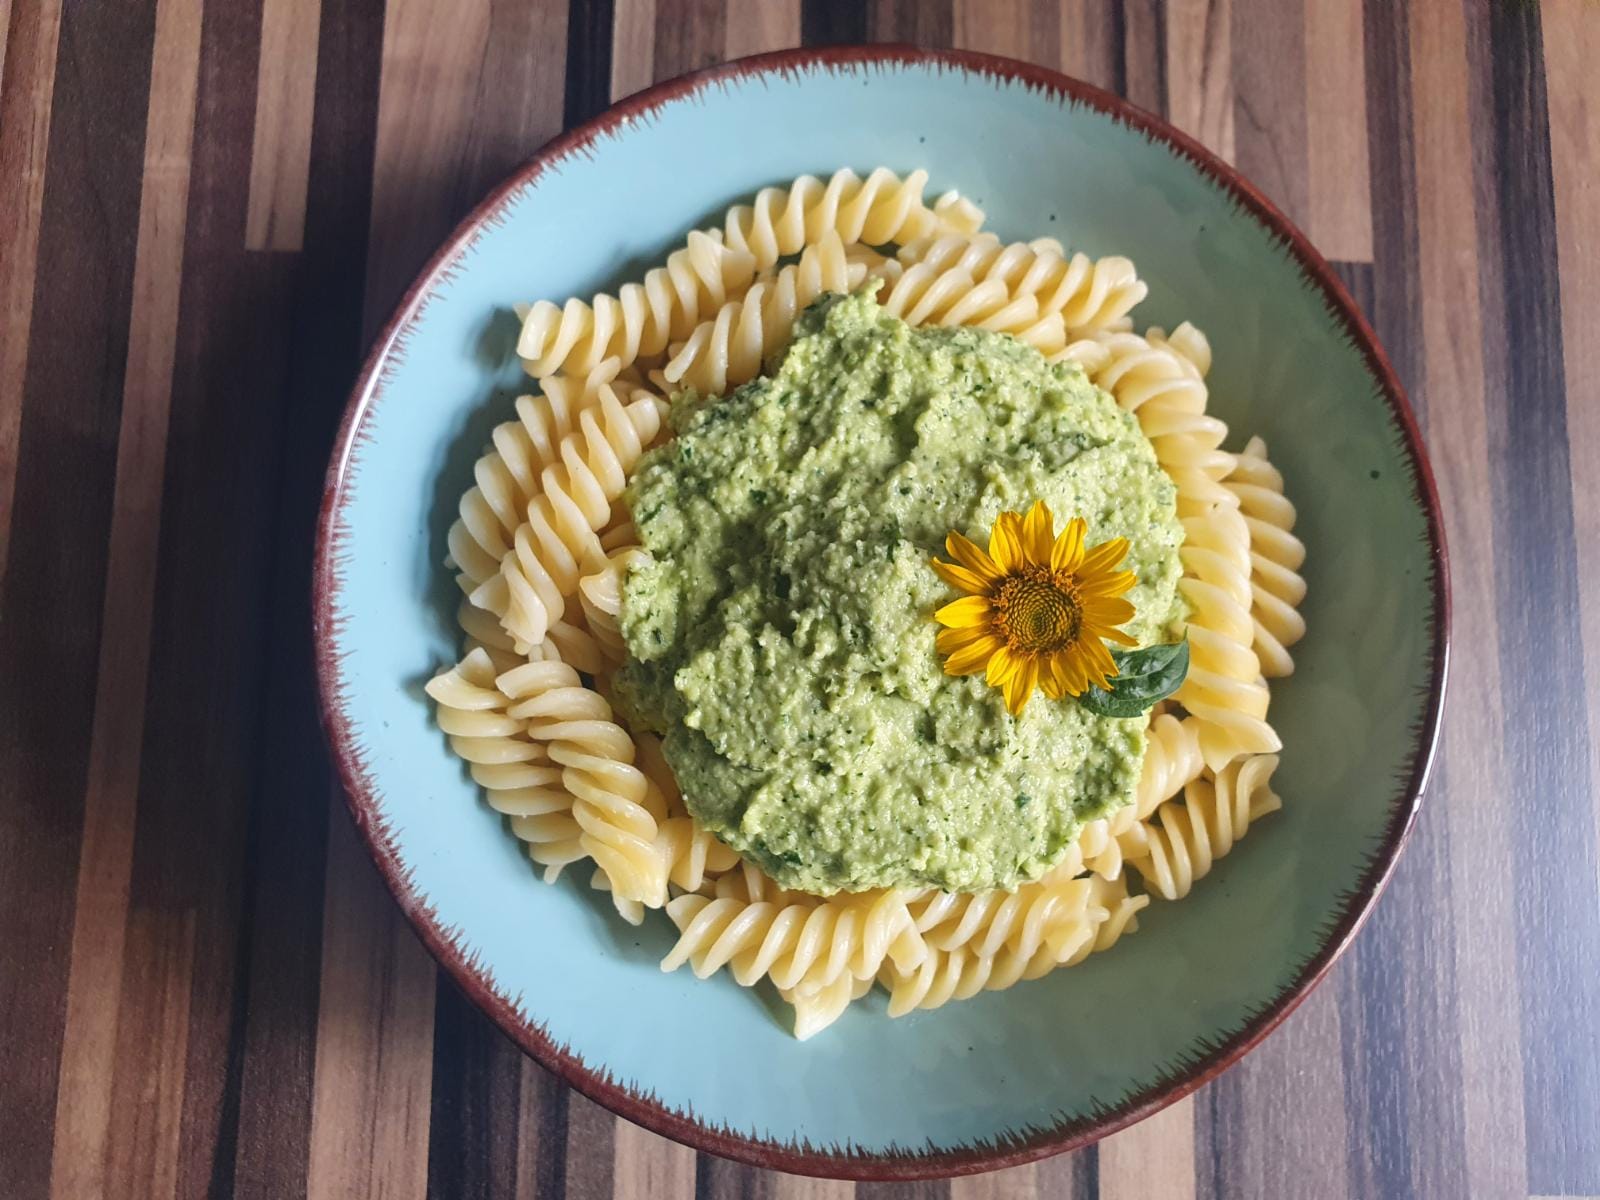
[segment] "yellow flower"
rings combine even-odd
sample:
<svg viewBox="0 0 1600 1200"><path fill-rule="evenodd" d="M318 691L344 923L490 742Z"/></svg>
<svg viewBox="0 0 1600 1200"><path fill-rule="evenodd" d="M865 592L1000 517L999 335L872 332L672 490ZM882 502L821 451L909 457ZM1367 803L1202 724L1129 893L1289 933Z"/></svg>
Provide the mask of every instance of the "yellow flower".
<svg viewBox="0 0 1600 1200"><path fill-rule="evenodd" d="M936 647L945 657L944 672L955 677L985 672L989 685L1002 688L1009 712L1019 716L1036 686L1053 699L1080 695L1092 684L1105 689L1118 670L1102 638L1133 647L1135 640L1115 627L1134 617L1134 605L1120 596L1135 584L1134 572L1114 569L1128 551L1127 539L1118 538L1084 549L1086 521L1074 517L1056 538L1051 511L1041 500L1025 515L1003 511L992 528L987 552L960 534L951 531L945 546L955 563L934 559L931 564L940 577L967 595L939 609L934 618L944 627L937 636Z"/></svg>

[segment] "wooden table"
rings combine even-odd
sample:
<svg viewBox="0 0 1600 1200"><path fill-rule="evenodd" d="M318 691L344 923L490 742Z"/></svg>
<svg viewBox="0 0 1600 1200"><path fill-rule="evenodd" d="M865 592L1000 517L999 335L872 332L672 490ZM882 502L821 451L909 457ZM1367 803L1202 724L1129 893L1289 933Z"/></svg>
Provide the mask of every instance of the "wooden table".
<svg viewBox="0 0 1600 1200"><path fill-rule="evenodd" d="M1042 0L743 4L728 0L389 0L0 0L0 1195L691 1197L1555 1196L1600 1194L1600 762L1600 185L1600 5L1571 0L1216 0ZM684 1150L611 1117L528 1062L434 969L354 841L318 732L306 629L311 530L326 453L362 346L424 257L470 204L544 140L656 78L798 41L901 40L993 50L1064 68L1164 114L1239 165L1335 260L1376 325L1421 415L1446 507L1454 570L1454 668L1439 770L1419 827L1372 921L1328 981L1262 1049L1188 1101L1084 1153L997 1175L935 1184L854 1187L768 1175Z"/></svg>

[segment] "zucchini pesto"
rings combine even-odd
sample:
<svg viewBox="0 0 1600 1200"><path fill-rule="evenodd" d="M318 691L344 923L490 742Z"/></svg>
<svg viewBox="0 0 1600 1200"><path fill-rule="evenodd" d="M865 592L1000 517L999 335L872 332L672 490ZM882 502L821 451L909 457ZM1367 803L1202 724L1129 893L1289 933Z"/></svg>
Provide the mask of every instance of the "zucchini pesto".
<svg viewBox="0 0 1600 1200"><path fill-rule="evenodd" d="M678 437L642 458L626 497L648 558L625 578L621 624L630 659L615 677L616 702L636 726L657 731L692 815L786 887L822 894L910 884L965 891L1011 887L1041 875L1068 849L1083 824L1131 801L1141 772L1148 717L1100 718L1075 701L1038 697L1016 718L982 676L953 678L942 672L931 614L953 594L928 565L952 528L982 542L999 512L1045 501L1055 512L1085 517L1090 542L1127 537L1136 616L1122 628L1143 646L1167 640L1181 571L1174 487L1137 423L1073 364L1052 364L1016 338L969 328L913 328L883 312L868 293L823 297L803 315L777 369L718 400L680 396L671 413Z"/></svg>

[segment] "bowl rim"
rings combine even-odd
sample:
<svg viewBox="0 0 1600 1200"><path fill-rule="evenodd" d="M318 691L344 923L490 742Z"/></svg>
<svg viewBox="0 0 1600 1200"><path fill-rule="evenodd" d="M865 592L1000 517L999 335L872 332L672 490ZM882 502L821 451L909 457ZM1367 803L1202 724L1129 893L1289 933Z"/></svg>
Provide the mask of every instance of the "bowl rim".
<svg viewBox="0 0 1600 1200"><path fill-rule="evenodd" d="M521 1049L580 1093L639 1125L692 1147L766 1169L862 1181L943 1178L1021 1165L1091 1144L1187 1096L1234 1064L1283 1021L1324 977L1367 918L1386 884L1418 813L1438 743L1449 652L1450 598L1447 550L1438 492L1412 409L1376 335L1331 267L1300 230L1235 169L1174 126L1107 91L1050 69L991 54L884 44L790 49L733 60L683 75L635 94L549 142L465 217L417 276L378 335L360 370L343 413L325 479L316 533L312 578L312 634L321 721L353 821L380 874L426 947L456 983ZM342 704L336 609L343 506L368 415L378 400L389 364L436 289L516 193L537 180L543 171L632 121L725 81L864 66L922 66L1016 83L1093 108L1183 158L1227 192L1236 204L1268 231L1320 292L1330 315L1363 358L1399 430L1412 477L1413 499L1424 514L1431 565L1432 631L1426 704L1413 730L1414 749L1384 835L1319 947L1287 985L1231 1035L1178 1072L1159 1079L1109 1110L996 1142L940 1150L842 1151L752 1137L667 1107L557 1043L508 999L419 892L378 807L374 781Z"/></svg>

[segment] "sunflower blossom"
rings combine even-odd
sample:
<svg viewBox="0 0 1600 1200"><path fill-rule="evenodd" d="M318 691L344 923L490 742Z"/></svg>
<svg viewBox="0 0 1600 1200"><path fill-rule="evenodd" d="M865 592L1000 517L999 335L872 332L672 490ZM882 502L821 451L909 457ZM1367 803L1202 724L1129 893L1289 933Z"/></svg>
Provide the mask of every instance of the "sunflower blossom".
<svg viewBox="0 0 1600 1200"><path fill-rule="evenodd" d="M954 563L933 559L932 566L942 579L966 595L940 608L934 617L942 626L936 641L947 675L960 676L985 673L988 685L1002 689L1009 712L1019 716L1036 686L1052 699L1081 695L1091 684L1105 689L1118 670L1104 641L1133 647L1137 642L1117 627L1134 617L1135 606L1121 595L1136 583L1133 571L1116 569L1128 550L1128 540L1119 537L1085 549L1086 521L1074 517L1056 537L1051 511L1041 500L1025 515L1003 511L992 526L987 552L959 533L950 532L945 546Z"/></svg>

